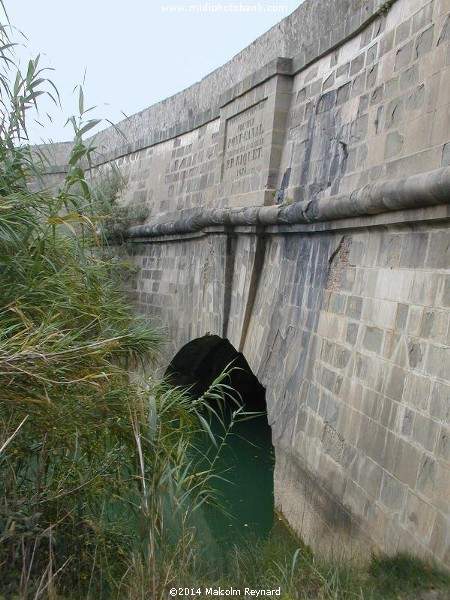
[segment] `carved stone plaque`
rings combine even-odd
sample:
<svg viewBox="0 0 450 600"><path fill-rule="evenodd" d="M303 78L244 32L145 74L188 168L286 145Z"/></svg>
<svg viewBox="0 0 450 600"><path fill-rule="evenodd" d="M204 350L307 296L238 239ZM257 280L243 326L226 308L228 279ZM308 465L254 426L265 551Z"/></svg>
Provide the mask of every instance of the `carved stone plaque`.
<svg viewBox="0 0 450 600"><path fill-rule="evenodd" d="M226 125L223 170L223 181L234 181L242 177L256 173L260 170L263 165L263 155L264 137L263 120L264 110L267 100L263 100L254 106L228 119Z"/></svg>

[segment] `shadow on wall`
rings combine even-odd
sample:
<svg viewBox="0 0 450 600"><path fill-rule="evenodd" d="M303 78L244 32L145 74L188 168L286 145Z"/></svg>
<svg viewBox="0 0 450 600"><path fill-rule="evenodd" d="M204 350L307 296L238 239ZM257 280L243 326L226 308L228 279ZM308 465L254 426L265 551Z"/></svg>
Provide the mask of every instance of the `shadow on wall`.
<svg viewBox="0 0 450 600"><path fill-rule="evenodd" d="M215 335L205 335L186 344L174 357L166 371L165 375L173 385L182 386L191 386L191 394L196 397L202 395L219 375L225 370L230 370L230 375L227 384L231 386L239 395L246 411L253 412L266 412L265 390L251 370L243 354L237 351L228 340Z"/></svg>

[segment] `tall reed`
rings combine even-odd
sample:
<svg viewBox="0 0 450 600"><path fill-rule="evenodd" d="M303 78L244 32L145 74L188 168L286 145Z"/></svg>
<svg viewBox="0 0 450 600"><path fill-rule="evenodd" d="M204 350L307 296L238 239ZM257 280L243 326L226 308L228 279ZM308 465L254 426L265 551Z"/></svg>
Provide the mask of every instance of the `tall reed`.
<svg viewBox="0 0 450 600"><path fill-rule="evenodd" d="M115 264L100 251L102 222L111 215L98 214L99 191L89 176L96 144L83 138L97 123L96 119L85 120L83 91L79 91L80 118L71 118L74 139L68 174L56 190L44 189L39 177L44 158L27 144L26 115L42 93L56 94L39 65L39 58L30 61L24 74L15 64L14 47L8 42L6 28L0 30L5 43L0 50L0 321L0 596L24 598L56 597L59 593L71 597L111 597L126 580L133 563L149 571L155 589L160 581L158 566L165 540L170 538L164 516L170 514L171 522L179 527L178 540L192 534L190 515L208 496L208 472L196 465L194 448L199 430L209 429L199 411L205 399L194 401L184 392L150 380L131 382L128 369L154 361L160 346L162 334L145 320L134 315L114 281Z"/></svg>

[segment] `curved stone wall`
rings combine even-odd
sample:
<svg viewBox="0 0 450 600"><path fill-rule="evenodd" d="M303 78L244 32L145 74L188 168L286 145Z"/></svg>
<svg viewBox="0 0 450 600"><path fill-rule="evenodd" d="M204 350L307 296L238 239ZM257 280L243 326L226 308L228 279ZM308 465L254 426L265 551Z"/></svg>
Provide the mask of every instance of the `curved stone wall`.
<svg viewBox="0 0 450 600"><path fill-rule="evenodd" d="M265 78L268 63L282 57L294 57L294 70L299 70L351 36L376 15L381 1L367 0L306 0L299 8L239 53L227 63L188 88L118 123L121 134L112 126L95 137L101 156L98 161L119 157L164 141L197 128L218 117L221 106L241 90L251 86ZM54 144L51 154L54 170L64 170L67 163L67 144Z"/></svg>
<svg viewBox="0 0 450 600"><path fill-rule="evenodd" d="M277 506L306 542L324 551L360 556L375 550L415 552L450 568L450 140L450 0L310 0L219 69L191 87L119 124L127 138L126 144L113 128L98 135L98 173L115 161L128 182L122 202L149 210L146 222L129 228L134 251L130 259L140 269L130 287L138 309L165 326L172 340L168 347L168 360L185 344L208 333L226 337L244 356L265 387L276 453L275 494ZM49 178L57 179L67 160L67 144L46 149L52 156Z"/></svg>

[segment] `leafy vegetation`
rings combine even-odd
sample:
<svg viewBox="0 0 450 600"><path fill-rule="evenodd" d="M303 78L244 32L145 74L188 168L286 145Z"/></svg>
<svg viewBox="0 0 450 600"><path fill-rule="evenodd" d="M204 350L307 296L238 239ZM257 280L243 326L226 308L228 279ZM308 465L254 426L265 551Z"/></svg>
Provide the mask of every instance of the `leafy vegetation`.
<svg viewBox="0 0 450 600"><path fill-rule="evenodd" d="M162 518L168 511L182 534L195 507L206 500L208 473L198 472L192 458L196 436L208 423L199 417L204 398L193 402L185 393L149 379L133 384L128 371L153 361L160 345L161 333L133 314L113 282L116 264L99 251L103 214L98 214L99 194L87 175L95 147L82 137L98 123L92 119L84 122L84 98L80 89L80 119L71 119L75 134L68 175L56 191L44 189L38 181L43 160L27 144L26 113L48 83L36 60L30 61L25 75L18 70L10 79L15 64L12 46L8 42L0 49L2 119L0 123L0 464L0 588L5 597L35 598L59 595L110 597L135 565L144 565L156 586L156 567L166 534ZM221 395L221 382L205 396Z"/></svg>

